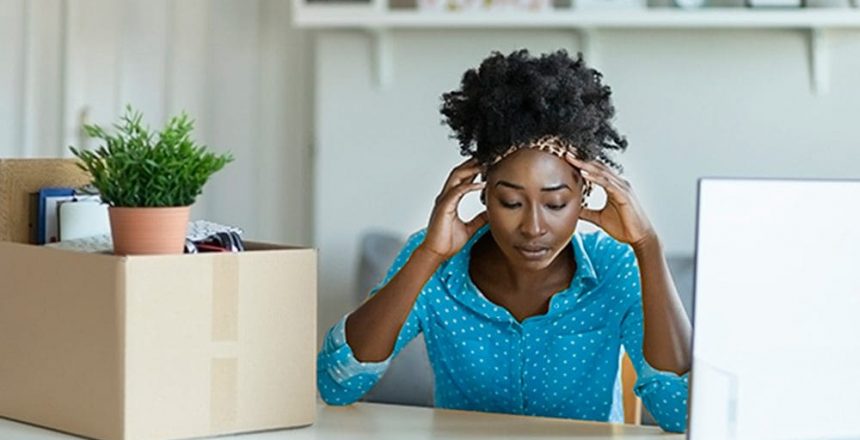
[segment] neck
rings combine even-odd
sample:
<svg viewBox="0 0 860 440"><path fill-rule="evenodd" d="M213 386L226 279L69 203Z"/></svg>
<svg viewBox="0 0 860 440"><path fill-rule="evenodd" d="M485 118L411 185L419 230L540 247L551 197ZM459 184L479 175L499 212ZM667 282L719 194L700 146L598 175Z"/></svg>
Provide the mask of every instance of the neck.
<svg viewBox="0 0 860 440"><path fill-rule="evenodd" d="M541 291L551 288L555 289L561 284L565 285L569 284L575 272L576 265L571 246L566 246L547 267L539 270L529 270L514 266L502 252L493 238L488 236L486 242L488 254L492 256L492 260L496 268L499 279L509 286L511 293L520 294L533 294L537 291Z"/></svg>

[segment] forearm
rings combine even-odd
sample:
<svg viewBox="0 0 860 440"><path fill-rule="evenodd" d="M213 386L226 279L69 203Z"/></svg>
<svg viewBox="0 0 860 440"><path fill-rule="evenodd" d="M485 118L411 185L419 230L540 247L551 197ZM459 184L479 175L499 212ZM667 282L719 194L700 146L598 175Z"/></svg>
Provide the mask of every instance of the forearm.
<svg viewBox="0 0 860 440"><path fill-rule="evenodd" d="M643 353L648 363L656 369L683 374L689 371L691 363L691 325L679 297L668 267L659 238L655 235L633 246L639 267L641 280L644 327Z"/></svg>
<svg viewBox="0 0 860 440"><path fill-rule="evenodd" d="M357 360L364 362L374 362L383 361L391 355L400 331L408 317L421 290L441 263L439 256L428 251L422 246L418 246L398 273L380 290L366 301L346 319L346 339Z"/></svg>

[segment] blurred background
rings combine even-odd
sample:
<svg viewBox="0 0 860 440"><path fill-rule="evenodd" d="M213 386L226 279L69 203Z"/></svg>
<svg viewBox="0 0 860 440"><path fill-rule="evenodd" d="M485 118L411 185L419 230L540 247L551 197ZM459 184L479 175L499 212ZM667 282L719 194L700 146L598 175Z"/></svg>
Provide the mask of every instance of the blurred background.
<svg viewBox="0 0 860 440"><path fill-rule="evenodd" d="M68 145L96 147L80 132L82 123L115 123L125 104L136 106L157 129L171 116L185 109L197 122L196 137L217 151L232 151L238 160L213 178L194 209L194 217L242 227L250 238L319 248L319 335L357 304L362 237L374 230L402 238L426 225L433 200L451 168L462 160L438 112L441 94L457 87L464 70L474 67L492 51L508 52L525 47L536 54L561 49L584 52L586 61L599 69L612 89L617 112L616 126L629 138L629 150L619 158L671 256L689 257L693 254L697 179L704 176L857 178L860 148L860 14L849 2L781 4L782 9L765 9L755 2L714 4L692 1L656 4L624 0L593 0L563 4L505 4L456 2L389 5L381 1L309 4L276 0L0 0L0 157L70 157ZM809 210L796 213L809 219L809 234L826 221L827 208L809 199ZM461 208L464 218L475 214L481 205L470 196Z"/></svg>

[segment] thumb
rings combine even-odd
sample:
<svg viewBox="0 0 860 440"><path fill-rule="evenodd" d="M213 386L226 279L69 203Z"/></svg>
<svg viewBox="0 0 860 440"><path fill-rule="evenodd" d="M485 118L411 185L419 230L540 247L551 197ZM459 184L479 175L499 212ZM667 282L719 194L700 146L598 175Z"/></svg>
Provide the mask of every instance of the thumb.
<svg viewBox="0 0 860 440"><path fill-rule="evenodd" d="M600 215L600 211L585 208L580 211L579 216L580 219L590 222L600 227L599 221Z"/></svg>
<svg viewBox="0 0 860 440"><path fill-rule="evenodd" d="M486 224L488 220L486 211L482 211L482 212L478 214L474 217L466 224L466 228L470 236L476 231L482 227Z"/></svg>

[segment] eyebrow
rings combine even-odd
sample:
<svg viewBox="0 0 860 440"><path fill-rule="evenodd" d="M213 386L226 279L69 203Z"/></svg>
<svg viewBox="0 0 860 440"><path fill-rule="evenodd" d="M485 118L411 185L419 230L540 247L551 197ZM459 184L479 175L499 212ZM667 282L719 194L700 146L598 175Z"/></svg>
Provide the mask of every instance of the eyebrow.
<svg viewBox="0 0 860 440"><path fill-rule="evenodd" d="M570 190L570 187L566 184L562 183L557 185L541 188L541 192L549 192L556 191L567 188L566 189ZM526 189L522 186L503 180L501 180L496 183L496 186L503 186L519 190L523 190Z"/></svg>

